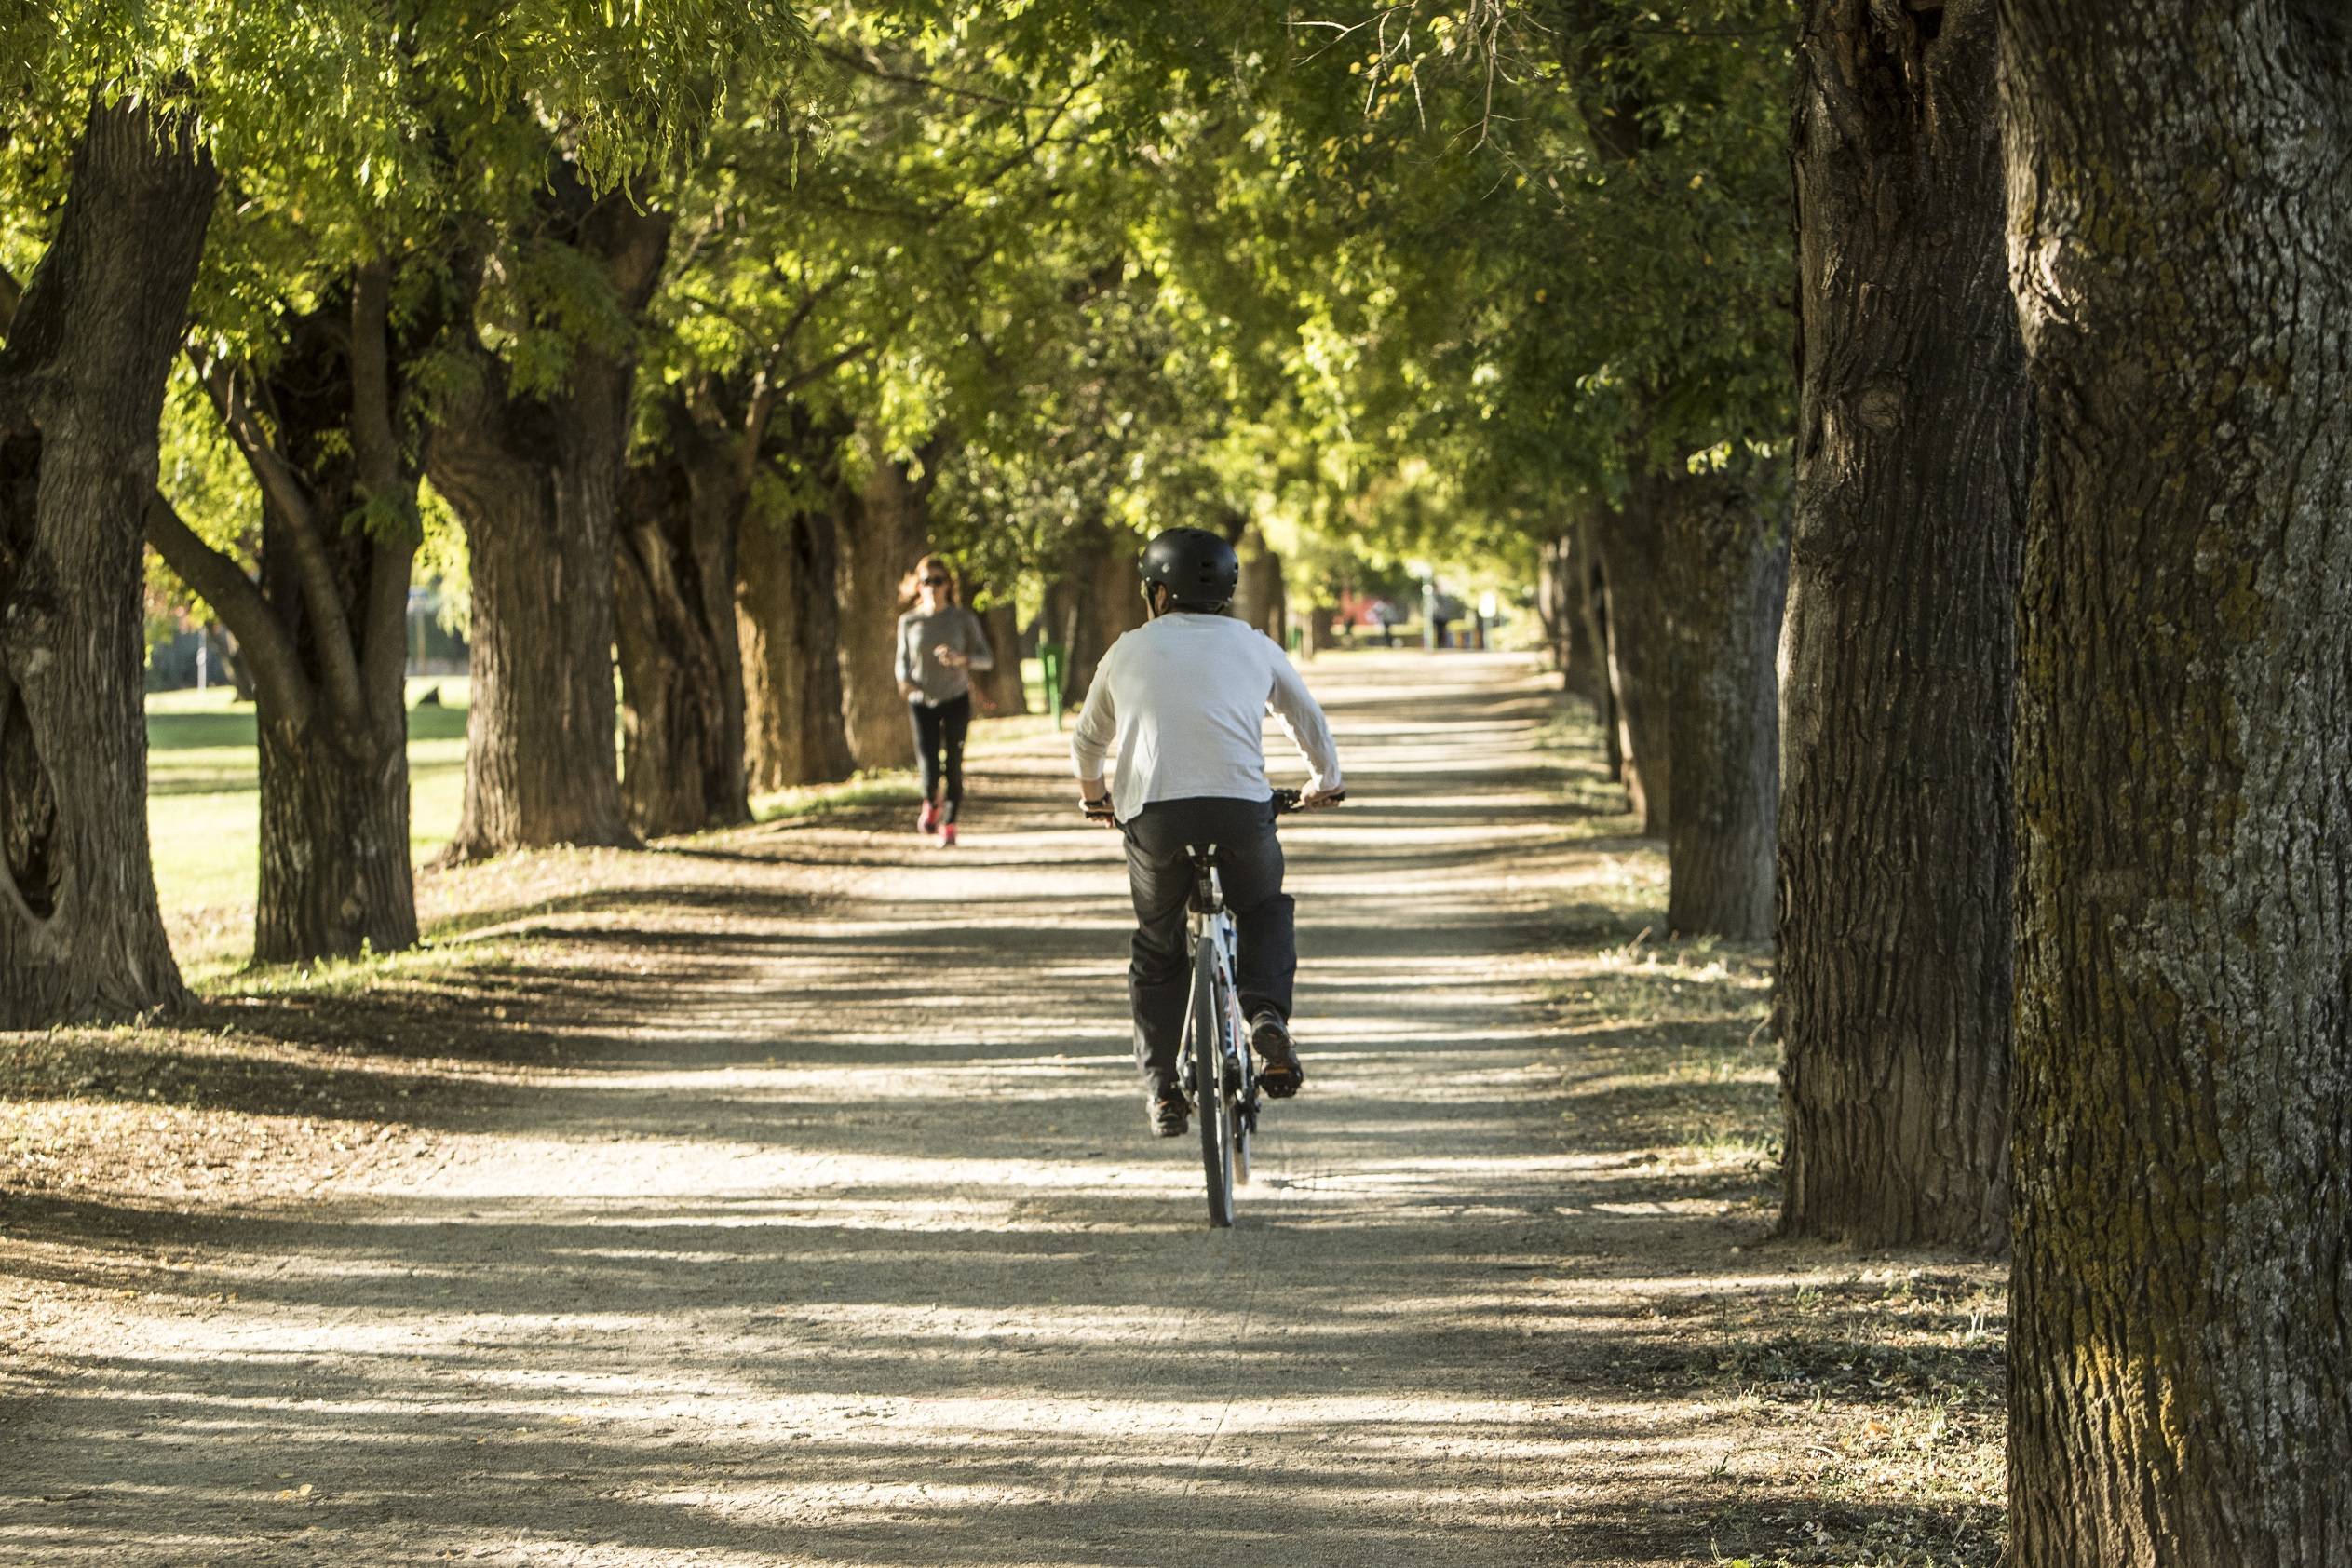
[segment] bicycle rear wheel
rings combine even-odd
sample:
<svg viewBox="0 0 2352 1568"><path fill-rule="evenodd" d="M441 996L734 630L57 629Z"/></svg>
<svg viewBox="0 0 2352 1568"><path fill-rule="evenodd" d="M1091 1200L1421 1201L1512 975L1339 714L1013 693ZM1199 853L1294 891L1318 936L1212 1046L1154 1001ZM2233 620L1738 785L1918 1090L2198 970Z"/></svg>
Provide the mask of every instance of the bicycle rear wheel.
<svg viewBox="0 0 2352 1568"><path fill-rule="evenodd" d="M1217 994L1214 955L1210 943L1203 941L1195 958L1193 1027L1188 1044L1200 1133L1210 1225L1229 1227L1234 1222L1234 1103L1225 1085L1221 1063L1223 1037L1228 1026L1223 1003Z"/></svg>
<svg viewBox="0 0 2352 1568"><path fill-rule="evenodd" d="M1229 996L1221 998L1228 1007L1229 1028L1233 1031L1237 1050L1228 1060L1228 1068L1238 1063L1239 1080L1228 1087L1232 1111L1231 1139L1236 1185L1248 1186L1251 1173L1251 1146L1259 1107L1253 1055L1246 1031L1239 1021L1237 1009Z"/></svg>

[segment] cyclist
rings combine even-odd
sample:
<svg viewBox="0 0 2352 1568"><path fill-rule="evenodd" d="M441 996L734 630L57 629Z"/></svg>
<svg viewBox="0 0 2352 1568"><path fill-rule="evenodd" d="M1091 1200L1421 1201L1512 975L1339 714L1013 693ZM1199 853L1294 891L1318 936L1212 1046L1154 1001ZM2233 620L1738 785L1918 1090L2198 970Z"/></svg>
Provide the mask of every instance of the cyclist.
<svg viewBox="0 0 2352 1568"><path fill-rule="evenodd" d="M1175 528L1152 538L1139 562L1150 619L1112 644L1097 668L1074 734L1072 756L1088 813L1113 816L1124 832L1137 929L1132 939L1129 984L1138 1062L1144 1075L1151 1127L1161 1137L1180 1136L1188 1124L1177 1067L1190 977L1184 930L1192 879L1187 845L1216 844L1223 888L1238 930L1237 986L1266 1093L1278 1099L1296 1094L1304 1077L1289 1028L1296 960L1292 899L1282 891L1283 864L1261 735L1264 716L1274 711L1313 771L1303 804L1328 806L1342 791L1340 762L1325 717L1281 648L1246 624L1224 615L1238 584L1238 558L1223 537L1198 528ZM1102 773L1116 741L1116 762L1107 791Z"/></svg>

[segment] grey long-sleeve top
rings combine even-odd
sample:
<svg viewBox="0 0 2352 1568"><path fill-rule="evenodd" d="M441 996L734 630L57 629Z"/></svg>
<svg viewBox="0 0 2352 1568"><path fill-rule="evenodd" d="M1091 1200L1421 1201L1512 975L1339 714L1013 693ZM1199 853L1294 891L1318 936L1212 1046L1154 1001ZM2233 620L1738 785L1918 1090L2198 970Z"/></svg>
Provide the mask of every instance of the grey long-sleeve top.
<svg viewBox="0 0 2352 1568"><path fill-rule="evenodd" d="M975 613L959 605L948 605L928 615L918 608L901 615L898 623L895 676L898 681L915 684L926 706L937 708L968 693L968 671L993 669L994 661L981 620ZM935 650L942 645L965 656L969 661L968 668L952 668L937 659Z"/></svg>

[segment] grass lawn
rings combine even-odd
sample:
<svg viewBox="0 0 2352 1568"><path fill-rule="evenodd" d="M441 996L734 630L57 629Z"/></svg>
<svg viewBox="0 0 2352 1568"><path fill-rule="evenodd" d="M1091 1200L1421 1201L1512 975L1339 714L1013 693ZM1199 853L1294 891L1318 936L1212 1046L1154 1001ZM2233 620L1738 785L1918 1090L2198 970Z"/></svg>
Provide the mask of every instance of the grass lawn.
<svg viewBox="0 0 2352 1568"><path fill-rule="evenodd" d="M175 954L191 982L215 979L241 967L250 957L258 858L258 793L255 714L251 705L237 705L229 687L149 694L146 704L149 748L149 823L156 885ZM462 804L469 683L463 677L412 678L408 684L412 854L420 863L439 852L453 835ZM867 773L844 784L815 786L753 798L759 820L875 804L913 804L918 793L908 771ZM1034 718L982 722L973 740L976 751L1008 744L1035 730L1049 728L1049 720ZM439 703L417 708L419 699L435 691Z"/></svg>
<svg viewBox="0 0 2352 1568"><path fill-rule="evenodd" d="M258 858L258 805L255 714L251 705L237 705L229 687L151 694L147 699L150 832L158 893L182 966L194 976L242 963L249 951ZM434 677L410 682L410 704L438 688L441 705L410 709L412 846L420 858L437 851L455 831L462 793L467 685L463 678Z"/></svg>
<svg viewBox="0 0 2352 1568"><path fill-rule="evenodd" d="M250 953L258 854L258 806L254 710L225 687L152 694L147 698L150 831L157 888L175 953L192 981L217 976L244 965ZM464 677L420 677L409 682L412 852L420 862L436 854L453 835L461 808L469 682ZM912 804L918 797L909 768L872 771L844 784L807 787L753 798L759 820L866 805ZM1018 749L1058 727L1043 709L1041 668L1034 658L1021 661L1032 710L1028 715L977 721L969 747L976 759ZM438 693L438 705L415 707L427 693Z"/></svg>

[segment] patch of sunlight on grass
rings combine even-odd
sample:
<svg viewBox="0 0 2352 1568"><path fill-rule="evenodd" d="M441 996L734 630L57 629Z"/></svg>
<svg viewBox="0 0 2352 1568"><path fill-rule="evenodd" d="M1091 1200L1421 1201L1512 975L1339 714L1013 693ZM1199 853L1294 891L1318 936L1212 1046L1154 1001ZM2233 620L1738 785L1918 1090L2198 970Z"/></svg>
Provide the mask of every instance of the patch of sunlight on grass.
<svg viewBox="0 0 2352 1568"><path fill-rule="evenodd" d="M762 823L874 806L915 804L922 797L912 772L872 771L843 782L794 788L751 797L754 820Z"/></svg>
<svg viewBox="0 0 2352 1568"><path fill-rule="evenodd" d="M461 942L430 943L390 954L372 954L298 965L247 967L223 980L215 989L241 996L326 998L358 996L380 982L462 976L470 981L515 966L528 953L525 943L492 939Z"/></svg>

